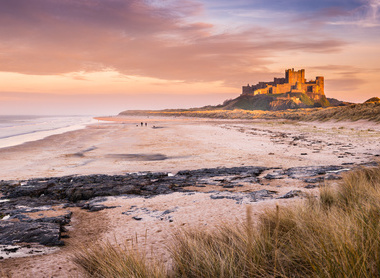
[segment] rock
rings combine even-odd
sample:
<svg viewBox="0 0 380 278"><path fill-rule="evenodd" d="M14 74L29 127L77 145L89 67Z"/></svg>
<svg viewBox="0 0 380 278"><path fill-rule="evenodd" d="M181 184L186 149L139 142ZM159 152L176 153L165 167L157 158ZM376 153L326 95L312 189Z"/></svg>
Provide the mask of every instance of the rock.
<svg viewBox="0 0 380 278"><path fill-rule="evenodd" d="M15 247L11 248L3 248L2 251L10 253L14 253L18 251L20 248L18 247Z"/></svg>
<svg viewBox="0 0 380 278"><path fill-rule="evenodd" d="M105 209L109 209L116 208L116 206L112 206L98 205L93 205L91 206L87 209L91 212L95 212L100 211Z"/></svg>
<svg viewBox="0 0 380 278"><path fill-rule="evenodd" d="M264 189L262 190L256 191L249 193L237 193L225 191L221 192L211 192L215 194L210 195L210 198L215 200L220 199L229 199L237 201L239 204L246 203L255 202L266 199L267 198L273 198L274 191L269 191Z"/></svg>
<svg viewBox="0 0 380 278"><path fill-rule="evenodd" d="M95 212L100 211L106 209L112 209L117 207L119 206L107 206L100 203L103 202L107 201L107 198L102 197L98 197L96 198L95 198L90 201L83 204L79 204L79 205L82 209L86 209L90 211L91 212Z"/></svg>
<svg viewBox="0 0 380 278"><path fill-rule="evenodd" d="M241 183L259 183L259 179L257 177L247 176L237 176L239 177L235 177L230 180L230 183L234 184L236 186Z"/></svg>
<svg viewBox="0 0 380 278"><path fill-rule="evenodd" d="M37 243L42 245L51 246L60 246L65 244L61 240L61 236L60 225L57 223L35 222L20 222L4 221L0 221L0 244L6 245L22 243Z"/></svg>
<svg viewBox="0 0 380 278"><path fill-rule="evenodd" d="M222 199L226 198L226 196L216 195L211 195L210 198L213 199Z"/></svg>
<svg viewBox="0 0 380 278"><path fill-rule="evenodd" d="M269 180L278 179L282 179L286 177L281 175L276 174L272 174L270 173L265 176L264 177L264 178Z"/></svg>
<svg viewBox="0 0 380 278"><path fill-rule="evenodd" d="M263 171L267 170L269 168L264 167L244 166L240 167L236 167L228 168L220 167L222 168L207 168L196 170L191 170L179 171L176 176L190 176L201 177L206 178L204 177L226 176L233 176L241 175L252 176L256 176L260 175Z"/></svg>
<svg viewBox="0 0 380 278"><path fill-rule="evenodd" d="M342 179L342 177L336 174L327 174L325 178L325 180L338 180Z"/></svg>
<svg viewBox="0 0 380 278"><path fill-rule="evenodd" d="M277 169L272 172L273 173L268 173L268 174L264 176L264 178L269 180L278 179L285 179L283 178L287 177L287 172L285 170L281 169Z"/></svg>
<svg viewBox="0 0 380 278"><path fill-rule="evenodd" d="M309 184L307 185L303 188L312 189L320 186L317 186L319 185L314 184Z"/></svg>
<svg viewBox="0 0 380 278"><path fill-rule="evenodd" d="M276 198L278 199L285 199L292 198L303 195L303 192L300 190L293 190L289 192L284 195L283 195L279 197Z"/></svg>
<svg viewBox="0 0 380 278"><path fill-rule="evenodd" d="M147 209L149 208L140 208L133 206L127 211L126 212L122 212L122 214L127 215L135 215L131 218L139 221L139 220L152 218L158 220L162 221L165 220L171 222L173 221L171 216L170 214L176 211L177 211L178 207L176 207L172 209L168 209L164 211L152 210L154 211Z"/></svg>
<svg viewBox="0 0 380 278"><path fill-rule="evenodd" d="M48 217L38 218L33 221L39 222L54 223L55 223L59 224L61 227L70 223L71 221L72 212L68 211L66 214L54 217Z"/></svg>
<svg viewBox="0 0 380 278"><path fill-rule="evenodd" d="M164 210L166 211L162 212L162 216L165 215L175 212L178 208L177 207L173 209Z"/></svg>
<svg viewBox="0 0 380 278"><path fill-rule="evenodd" d="M19 205L24 202L23 206L33 207L37 207L48 204L55 204L64 203L68 206L73 203L80 203L97 197L108 196L129 195L152 196L160 194L168 194L178 191L182 192L186 191L183 187L192 186L219 185L228 188L246 183L259 183L258 177L263 171L274 169L273 168L246 166L241 167L221 168L207 168L196 170L179 171L176 175L169 175L166 173L150 173L150 172L111 176L107 175L69 176L50 178L33 179L26 181L21 181L16 186L14 182L1 182L0 191L7 199L16 199ZM287 177L298 179L306 179L320 175L323 175L330 171L342 170L342 166L311 166L309 167L295 167L285 170L281 169L277 169L265 176L266 179L279 179ZM105 208L98 205L90 206L86 208L95 212Z"/></svg>
<svg viewBox="0 0 380 278"><path fill-rule="evenodd" d="M249 193L253 201L256 202L260 200L262 200L266 198L273 198L273 194L276 192L263 189L264 190L255 191L251 193Z"/></svg>
<svg viewBox="0 0 380 278"><path fill-rule="evenodd" d="M315 177L317 178L312 178L304 179L303 181L307 183L319 183L324 181L324 177Z"/></svg>
<svg viewBox="0 0 380 278"><path fill-rule="evenodd" d="M6 184L1 187L1 192L8 198L30 197L35 198L42 196L51 200L64 200L72 202L78 202L82 200L87 200L101 196L110 196L126 194L147 195L165 194L173 192L172 187L171 180L175 181L176 177L170 177L165 173L150 173L143 175L135 174L119 175L115 176L101 175L79 176L77 177L69 176L51 179L33 179L25 182L25 186L13 186L10 184Z"/></svg>
<svg viewBox="0 0 380 278"><path fill-rule="evenodd" d="M343 167L341 166L337 166L331 165L329 166L315 166L299 167L295 167L289 168L286 172L289 177L295 179L302 179L310 177L318 176L319 175L323 175L330 171L335 171L343 169Z"/></svg>

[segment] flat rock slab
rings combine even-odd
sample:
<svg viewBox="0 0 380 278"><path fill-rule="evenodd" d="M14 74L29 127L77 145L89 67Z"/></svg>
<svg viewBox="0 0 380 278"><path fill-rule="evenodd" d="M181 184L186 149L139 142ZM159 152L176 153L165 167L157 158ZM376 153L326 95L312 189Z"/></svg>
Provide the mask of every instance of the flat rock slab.
<svg viewBox="0 0 380 278"><path fill-rule="evenodd" d="M301 179L321 175L325 175L326 173L333 172L338 172L345 168L342 166L331 165L327 166L318 166L298 167L294 167L287 169L286 174L291 178L297 179Z"/></svg>
<svg viewBox="0 0 380 278"><path fill-rule="evenodd" d="M18 245L1 245L0 243L0 260L11 258L26 257L26 256L41 255L49 254L58 250L59 250L58 247L48 247L36 244Z"/></svg>
<svg viewBox="0 0 380 278"><path fill-rule="evenodd" d="M184 176L199 177L204 178L209 177L222 176L243 175L248 176L255 177L259 175L264 171L269 169L271 169L266 167L244 166L245 167L220 168L207 168L196 170L190 170L180 171L176 174L179 176Z"/></svg>
<svg viewBox="0 0 380 278"><path fill-rule="evenodd" d="M60 234L60 224L56 223L36 222L22 222L4 221L0 221L0 244L5 245L10 245L22 243L36 243L47 246L60 246L65 244L61 239Z"/></svg>
<svg viewBox="0 0 380 278"><path fill-rule="evenodd" d="M272 199L274 194L276 193L276 192L263 189L263 190L256 191L248 193L237 193L225 191L223 192L215 191L217 192L208 192L211 193L210 198L215 200L220 199L228 199L235 200L237 203L242 204L248 204L248 203L261 201L267 199Z"/></svg>

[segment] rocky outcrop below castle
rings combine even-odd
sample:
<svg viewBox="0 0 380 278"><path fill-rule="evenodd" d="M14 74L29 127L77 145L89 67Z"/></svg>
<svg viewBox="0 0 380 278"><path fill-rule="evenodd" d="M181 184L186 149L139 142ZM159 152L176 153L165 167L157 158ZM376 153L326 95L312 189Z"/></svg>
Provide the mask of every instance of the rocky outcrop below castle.
<svg viewBox="0 0 380 278"><path fill-rule="evenodd" d="M219 108L228 110L233 109L257 110L270 111L277 111L282 110L304 108L323 107L327 107L331 106L329 102L325 96L321 96L316 100L311 98L307 95L303 93L290 93L282 95L271 95L267 94L249 95L243 94L238 97L234 99L225 101Z"/></svg>

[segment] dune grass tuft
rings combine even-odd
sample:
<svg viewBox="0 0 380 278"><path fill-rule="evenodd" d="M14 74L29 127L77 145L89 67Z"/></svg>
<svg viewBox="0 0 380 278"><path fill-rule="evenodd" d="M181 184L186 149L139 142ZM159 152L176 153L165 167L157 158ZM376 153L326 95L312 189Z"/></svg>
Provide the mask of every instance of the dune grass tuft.
<svg viewBox="0 0 380 278"><path fill-rule="evenodd" d="M102 243L95 244L87 248L82 247L78 249L73 258L73 262L80 267L86 277L119 278L125 277L138 278L149 278L147 277L156 278L167 277L166 272L161 264L155 263L147 263L145 255L132 248L124 246L115 246L107 242L100 242Z"/></svg>
<svg viewBox="0 0 380 278"><path fill-rule="evenodd" d="M94 277L250 277L377 277L380 273L380 167L357 170L346 174L341 182L335 187L326 186L320 189L320 194L318 198L310 196L301 204L285 207L278 206L261 214L255 223L248 208L245 222L235 225L225 224L213 229L200 229L180 230L173 236L173 240L169 247L173 262L170 272L163 271L164 266L150 265L142 258L124 250L116 249L108 244L82 253L76 257L75 261ZM119 273L130 273L122 276ZM120 270L126 268L129 272Z"/></svg>

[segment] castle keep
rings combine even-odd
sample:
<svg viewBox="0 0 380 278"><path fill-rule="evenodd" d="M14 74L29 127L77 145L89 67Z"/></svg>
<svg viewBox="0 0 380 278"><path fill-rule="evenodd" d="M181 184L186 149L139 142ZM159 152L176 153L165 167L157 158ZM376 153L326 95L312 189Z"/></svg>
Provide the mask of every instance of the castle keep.
<svg viewBox="0 0 380 278"><path fill-rule="evenodd" d="M305 70L294 71L294 69L289 69L285 71L285 78L274 78L274 82L259 82L258 84L250 86L249 84L242 87L242 95L248 95L271 94L303 93L307 95L312 99L318 101L324 94L324 77L319 76L313 81L305 81Z"/></svg>

